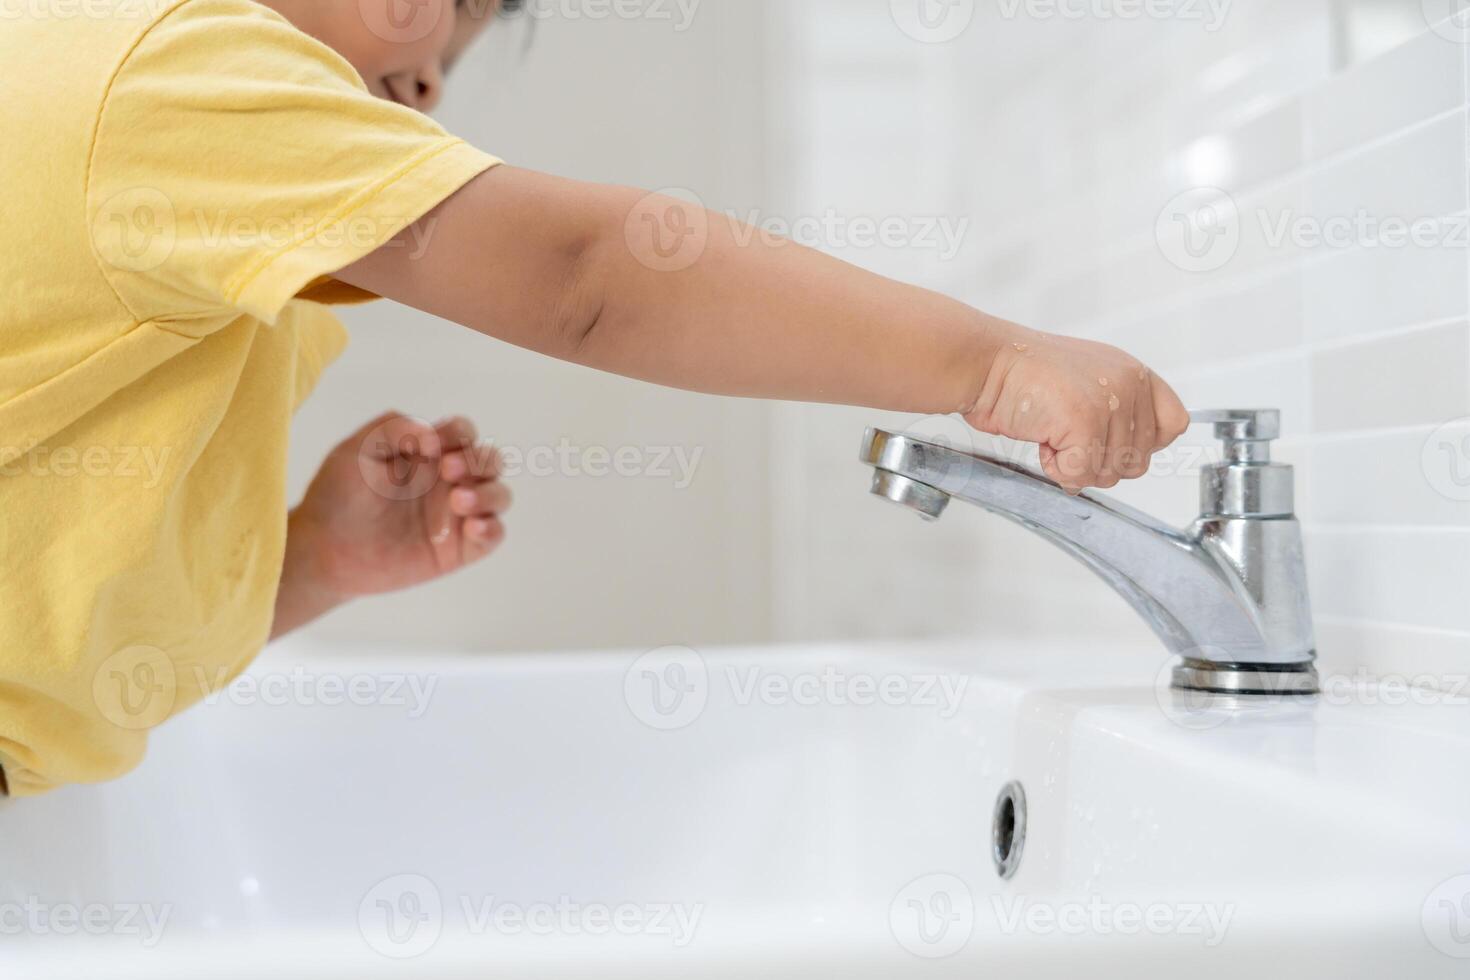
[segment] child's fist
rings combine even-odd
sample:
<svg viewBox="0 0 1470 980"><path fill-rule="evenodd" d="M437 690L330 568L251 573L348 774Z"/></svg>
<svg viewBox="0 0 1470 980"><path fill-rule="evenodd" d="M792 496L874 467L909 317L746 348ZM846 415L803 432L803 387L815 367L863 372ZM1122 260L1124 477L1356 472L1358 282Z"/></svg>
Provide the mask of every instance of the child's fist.
<svg viewBox="0 0 1470 980"><path fill-rule="evenodd" d="M500 459L494 448L478 441L475 427L468 419L457 417L432 425L393 412L372 421L331 451L291 519L291 535L309 542L315 584L344 598L388 592L426 582L486 557L502 542L505 532L502 520L511 503L511 492L499 479Z"/></svg>
<svg viewBox="0 0 1470 980"><path fill-rule="evenodd" d="M1072 492L1089 486L1112 487L1122 479L1143 476L1154 452L1171 444L1189 425L1188 413L1173 390L1137 360L1110 345L1040 333L1008 325L978 401L966 420L982 431L1040 445L1041 466L1049 477Z"/></svg>

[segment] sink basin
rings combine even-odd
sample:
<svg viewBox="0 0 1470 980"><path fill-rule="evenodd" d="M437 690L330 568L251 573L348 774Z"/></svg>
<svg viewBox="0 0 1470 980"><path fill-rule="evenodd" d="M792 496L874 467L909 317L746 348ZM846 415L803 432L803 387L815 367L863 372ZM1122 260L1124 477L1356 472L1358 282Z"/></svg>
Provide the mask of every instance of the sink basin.
<svg viewBox="0 0 1470 980"><path fill-rule="evenodd" d="M1169 692L1166 661L1157 649L1060 650L1034 643L975 642L517 656L350 653L299 643L271 649L234 688L157 731L145 764L124 780L0 805L0 974L8 978L411 977L715 977L1098 976L1463 978L1470 969L1470 759L1470 710L1451 697L1382 697L1373 689L1284 702L1226 706ZM1016 781L1026 804L1002 842L1015 850L1013 878L996 871L996 796Z"/></svg>

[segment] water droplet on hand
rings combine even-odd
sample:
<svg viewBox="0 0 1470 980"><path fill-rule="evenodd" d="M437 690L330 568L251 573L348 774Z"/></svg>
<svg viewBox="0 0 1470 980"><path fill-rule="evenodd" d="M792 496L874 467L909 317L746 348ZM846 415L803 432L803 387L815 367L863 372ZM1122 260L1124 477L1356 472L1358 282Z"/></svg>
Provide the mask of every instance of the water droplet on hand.
<svg viewBox="0 0 1470 980"><path fill-rule="evenodd" d="M1117 411L1119 408L1121 403L1119 397L1115 394L1110 394L1108 402L1110 411Z"/></svg>
<svg viewBox="0 0 1470 980"><path fill-rule="evenodd" d="M1019 408L1021 414L1029 413L1032 406L1032 401L1030 398L1026 398L1021 401Z"/></svg>
<svg viewBox="0 0 1470 980"><path fill-rule="evenodd" d="M1109 386L1110 382L1108 378L1104 377L1099 377L1098 382L1101 386L1105 387Z"/></svg>
<svg viewBox="0 0 1470 980"><path fill-rule="evenodd" d="M1024 353L1029 350L1029 345L1017 342L1012 345L1015 350L1019 352Z"/></svg>

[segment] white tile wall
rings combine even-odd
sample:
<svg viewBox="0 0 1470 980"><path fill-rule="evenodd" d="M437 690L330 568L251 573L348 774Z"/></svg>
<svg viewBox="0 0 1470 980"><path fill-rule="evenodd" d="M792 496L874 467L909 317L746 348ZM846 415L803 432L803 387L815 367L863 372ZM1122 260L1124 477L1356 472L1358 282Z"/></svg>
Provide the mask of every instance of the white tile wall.
<svg viewBox="0 0 1470 980"><path fill-rule="evenodd" d="M1219 31L1192 20L1069 19L1056 4L979 4L969 29L948 44L921 44L898 29L886 3L813 0L772 6L786 49L772 113L773 185L784 208L948 214L971 223L963 250L950 262L902 251L855 256L870 266L950 292L985 309L1035 326L1109 339L1156 363L1193 407L1273 405L1287 412L1282 456L1296 463L1324 661L1406 672L1470 669L1470 170L1467 164L1467 47L1430 30L1419 0L1234 0ZM865 475L851 457L867 413L783 407L775 518L800 544L778 538L775 559L795 599L776 612L777 631L788 636L971 631L1148 637L1129 611L1088 574L1026 533L966 508L927 528L863 495ZM1241 246L1231 261L1205 274L1178 270L1155 241L1154 223L1172 196L1199 185L1225 189L1241 212ZM1121 496L1179 522L1193 516L1195 471L1181 450ZM1344 241L1277 240L1275 228L1347 220ZM1423 240L1395 246L1392 222L1422 223ZM896 600L908 615L883 617L884 599ZM1208 432L1191 432L1189 445L1207 446Z"/></svg>

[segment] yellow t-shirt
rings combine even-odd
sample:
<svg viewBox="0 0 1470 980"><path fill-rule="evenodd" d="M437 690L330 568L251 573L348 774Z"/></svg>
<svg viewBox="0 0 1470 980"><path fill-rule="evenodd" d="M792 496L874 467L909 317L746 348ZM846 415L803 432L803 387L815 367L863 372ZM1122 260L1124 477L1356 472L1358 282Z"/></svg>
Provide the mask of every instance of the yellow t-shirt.
<svg viewBox="0 0 1470 980"><path fill-rule="evenodd" d="M0 750L0 762L14 795L121 776L142 759L148 730L238 674L269 636L286 535L285 462L290 415L346 341L341 326L322 304L373 298L327 276L371 252L495 162L412 110L373 98L347 62L267 8L245 0L93 0L81 5L23 4L0 22L0 179L5 189L5 245L0 250Z"/></svg>

